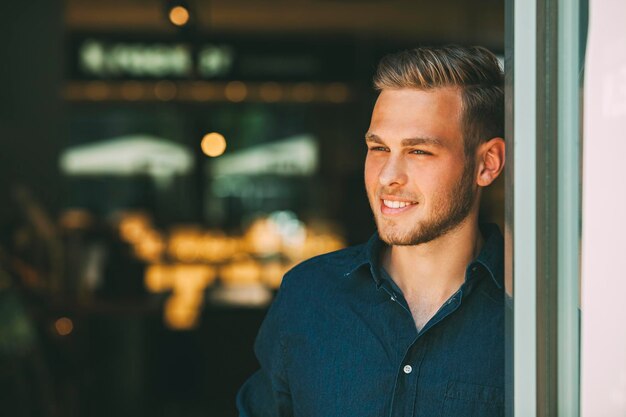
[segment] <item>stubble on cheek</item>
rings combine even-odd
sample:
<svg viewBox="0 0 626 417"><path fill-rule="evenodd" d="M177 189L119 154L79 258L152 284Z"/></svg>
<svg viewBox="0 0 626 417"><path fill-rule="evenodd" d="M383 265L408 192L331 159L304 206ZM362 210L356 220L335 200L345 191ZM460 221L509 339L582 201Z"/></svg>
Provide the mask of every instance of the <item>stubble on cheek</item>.
<svg viewBox="0 0 626 417"><path fill-rule="evenodd" d="M431 195L427 203L424 198L415 198L419 205L415 209L419 210L417 218L412 217L416 214L396 219L385 218L380 211L381 198L377 195L368 195L380 238L388 244L405 246L426 243L435 239L458 226L467 216L470 212L476 191L472 182L473 164L465 166L460 178L446 190ZM412 199L406 196L402 198Z"/></svg>

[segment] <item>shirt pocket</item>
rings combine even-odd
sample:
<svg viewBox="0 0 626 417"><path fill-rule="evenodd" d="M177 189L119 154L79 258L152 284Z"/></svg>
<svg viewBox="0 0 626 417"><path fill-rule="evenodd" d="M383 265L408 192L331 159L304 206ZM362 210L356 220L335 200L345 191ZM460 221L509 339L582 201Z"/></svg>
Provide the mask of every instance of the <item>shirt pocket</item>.
<svg viewBox="0 0 626 417"><path fill-rule="evenodd" d="M442 408L441 417L504 417L504 393L502 388L457 381L449 381L447 385Z"/></svg>

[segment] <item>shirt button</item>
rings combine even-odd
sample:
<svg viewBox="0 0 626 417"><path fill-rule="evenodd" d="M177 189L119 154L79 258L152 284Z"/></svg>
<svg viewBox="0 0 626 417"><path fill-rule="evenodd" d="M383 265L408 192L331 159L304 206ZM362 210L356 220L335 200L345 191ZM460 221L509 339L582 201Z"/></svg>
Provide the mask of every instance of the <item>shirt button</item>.
<svg viewBox="0 0 626 417"><path fill-rule="evenodd" d="M410 374L412 371L412 367L409 365L405 365L403 369L404 373L406 374Z"/></svg>

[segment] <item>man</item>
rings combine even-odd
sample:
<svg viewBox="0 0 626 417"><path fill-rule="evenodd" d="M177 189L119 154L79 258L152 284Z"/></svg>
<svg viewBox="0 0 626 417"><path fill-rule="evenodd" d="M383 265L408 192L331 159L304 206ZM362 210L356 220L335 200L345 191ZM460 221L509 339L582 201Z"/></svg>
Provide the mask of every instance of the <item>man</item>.
<svg viewBox="0 0 626 417"><path fill-rule="evenodd" d="M375 78L375 87L380 91L365 138L368 149L365 165L365 186L378 231L367 244L316 257L297 266L287 274L261 328L254 348L262 368L248 380L239 392L237 403L241 416L373 417L392 416L492 417L504 415L504 305L502 285L503 261L502 236L494 225L478 228L478 213L481 191L501 174L504 163L502 72L496 57L484 48L452 46L410 50L383 58Z"/></svg>

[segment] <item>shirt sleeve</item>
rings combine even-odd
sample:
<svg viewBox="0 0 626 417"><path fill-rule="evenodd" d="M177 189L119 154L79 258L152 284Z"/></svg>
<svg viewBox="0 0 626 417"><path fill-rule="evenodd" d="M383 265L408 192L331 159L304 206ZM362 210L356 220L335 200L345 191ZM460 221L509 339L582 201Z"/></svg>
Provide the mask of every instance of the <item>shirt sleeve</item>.
<svg viewBox="0 0 626 417"><path fill-rule="evenodd" d="M261 326L255 342L254 350L261 366L259 370L248 379L238 392L236 402L240 417L289 417L293 416L292 402L288 384L285 366L285 347L283 338L285 314L285 279Z"/></svg>

